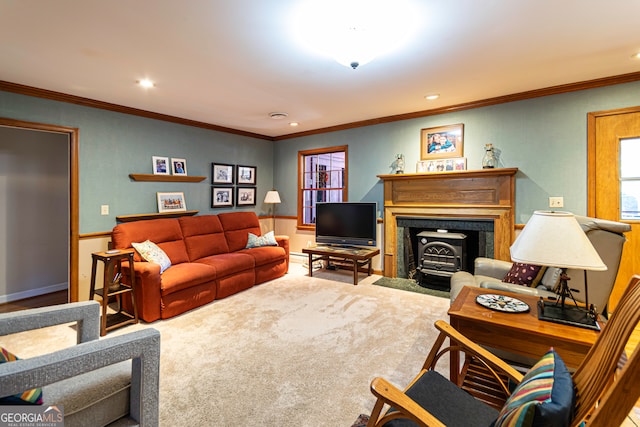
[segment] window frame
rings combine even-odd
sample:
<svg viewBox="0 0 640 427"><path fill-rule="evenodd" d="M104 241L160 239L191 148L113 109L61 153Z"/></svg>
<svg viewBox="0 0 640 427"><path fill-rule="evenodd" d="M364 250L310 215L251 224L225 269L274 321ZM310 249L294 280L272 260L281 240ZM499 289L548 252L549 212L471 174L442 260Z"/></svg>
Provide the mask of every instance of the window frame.
<svg viewBox="0 0 640 427"><path fill-rule="evenodd" d="M297 220L297 229L302 230L315 230L315 224L307 224L303 223L304 215L304 191L314 191L318 189L308 189L304 188L304 177L306 172L305 167L305 158L309 156L342 152L344 153L344 170L342 192L342 201L348 201L348 145L341 146L336 146L298 151L298 199L297 203L298 207Z"/></svg>

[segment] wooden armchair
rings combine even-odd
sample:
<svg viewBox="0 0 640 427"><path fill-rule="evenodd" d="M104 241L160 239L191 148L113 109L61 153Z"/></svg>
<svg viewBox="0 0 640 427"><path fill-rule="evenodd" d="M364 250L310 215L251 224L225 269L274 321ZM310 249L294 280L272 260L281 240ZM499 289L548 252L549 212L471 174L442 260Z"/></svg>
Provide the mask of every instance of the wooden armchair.
<svg viewBox="0 0 640 427"><path fill-rule="evenodd" d="M367 426L475 426L492 425L505 405L513 405L518 389L514 391L510 385L520 385L525 378L524 388L533 375L531 371L524 375L478 345L467 339L444 321L438 321L435 325L440 332L420 372L403 392L382 378L375 378L371 384L371 391L378 398ZM578 426L585 420L587 426L616 426L622 423L640 396L640 351L636 348L619 372L616 372L627 341L640 320L640 275L632 278L615 311L578 369L571 376L575 397L570 409L573 413L567 420L554 425ZM434 370L438 361L451 351L459 351L465 354L465 361L462 367L460 384L453 384ZM444 348L447 337L452 345ZM474 376L472 381L467 380L469 376ZM472 383L475 390L470 389Z"/></svg>

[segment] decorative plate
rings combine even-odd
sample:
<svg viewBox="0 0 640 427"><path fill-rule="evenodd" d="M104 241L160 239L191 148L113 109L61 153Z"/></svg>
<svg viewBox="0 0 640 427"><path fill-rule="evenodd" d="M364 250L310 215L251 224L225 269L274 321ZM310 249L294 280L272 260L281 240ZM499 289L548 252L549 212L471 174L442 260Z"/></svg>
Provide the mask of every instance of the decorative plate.
<svg viewBox="0 0 640 427"><path fill-rule="evenodd" d="M514 313L521 313L528 312L530 309L529 305L522 301L508 296L495 294L483 294L477 296L476 301L479 304L490 309L503 312Z"/></svg>

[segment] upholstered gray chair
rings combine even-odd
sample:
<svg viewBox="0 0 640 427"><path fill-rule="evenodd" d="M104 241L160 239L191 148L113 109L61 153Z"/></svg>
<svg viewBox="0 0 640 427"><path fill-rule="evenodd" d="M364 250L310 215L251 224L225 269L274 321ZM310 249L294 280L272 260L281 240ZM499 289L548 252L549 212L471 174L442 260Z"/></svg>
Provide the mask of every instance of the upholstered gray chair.
<svg viewBox="0 0 640 427"><path fill-rule="evenodd" d="M77 329L77 345L38 356L0 364L0 397L12 396L36 388L42 388L42 405L63 405L65 426L84 426L124 425L157 426L159 421L159 383L160 333L152 328L99 339L100 325L100 304L94 301L88 301L0 314L0 344L3 336L26 331L74 322Z"/></svg>
<svg viewBox="0 0 640 427"><path fill-rule="evenodd" d="M614 285L621 259L623 246L626 240L624 233L632 229L629 224L582 216L575 216L579 223L607 267L606 271L587 271L588 299L590 304L594 304L598 312L604 312ZM527 294L545 297L551 297L555 295L552 289L557 281L551 269L546 275L553 278L549 282L544 283L549 289L529 287L507 283L501 281L512 267L510 262L481 257L474 260L474 274L467 272L455 272L451 278L451 302L453 302L463 287L468 286L502 290L523 294ZM568 269L567 273L570 278L569 286L573 291L574 296L578 301L585 302L585 282L583 270Z"/></svg>

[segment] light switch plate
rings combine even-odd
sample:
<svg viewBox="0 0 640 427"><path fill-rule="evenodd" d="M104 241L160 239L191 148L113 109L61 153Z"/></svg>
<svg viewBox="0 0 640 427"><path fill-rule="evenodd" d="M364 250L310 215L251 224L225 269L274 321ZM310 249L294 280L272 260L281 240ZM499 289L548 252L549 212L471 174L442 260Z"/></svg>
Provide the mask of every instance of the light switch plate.
<svg viewBox="0 0 640 427"><path fill-rule="evenodd" d="M101 215L109 215L109 205L101 205Z"/></svg>

